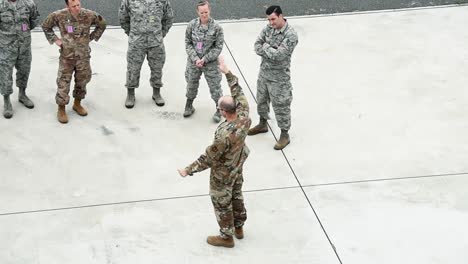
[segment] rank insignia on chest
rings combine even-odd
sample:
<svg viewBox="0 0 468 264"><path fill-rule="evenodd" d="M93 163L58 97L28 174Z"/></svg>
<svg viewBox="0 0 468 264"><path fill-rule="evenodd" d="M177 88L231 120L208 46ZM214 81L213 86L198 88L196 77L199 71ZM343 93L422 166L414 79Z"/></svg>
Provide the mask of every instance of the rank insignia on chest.
<svg viewBox="0 0 468 264"><path fill-rule="evenodd" d="M153 23L155 22L155 16L150 16L149 19L150 22Z"/></svg>

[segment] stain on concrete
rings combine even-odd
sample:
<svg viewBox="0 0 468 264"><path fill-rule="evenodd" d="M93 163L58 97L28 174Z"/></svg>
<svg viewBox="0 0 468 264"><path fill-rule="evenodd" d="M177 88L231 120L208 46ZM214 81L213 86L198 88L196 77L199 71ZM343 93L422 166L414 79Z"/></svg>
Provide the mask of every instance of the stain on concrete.
<svg viewBox="0 0 468 264"><path fill-rule="evenodd" d="M105 125L101 126L101 133L102 131L103 135L108 136L115 134L114 133L113 131L109 129L105 126L103 126Z"/></svg>

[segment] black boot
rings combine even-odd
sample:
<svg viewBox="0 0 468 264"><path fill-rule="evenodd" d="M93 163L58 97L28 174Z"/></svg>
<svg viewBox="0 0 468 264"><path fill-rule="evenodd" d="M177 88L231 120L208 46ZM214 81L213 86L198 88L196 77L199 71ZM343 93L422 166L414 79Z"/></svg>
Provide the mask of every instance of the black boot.
<svg viewBox="0 0 468 264"><path fill-rule="evenodd" d="M165 102L163 98L161 97L160 92L160 88L153 88L153 94L152 99L156 102L154 103L158 106L164 106L165 104Z"/></svg>
<svg viewBox="0 0 468 264"><path fill-rule="evenodd" d="M193 106L193 99L187 99L184 112L183 115L184 117L188 117L192 115L195 111L195 108Z"/></svg>
<svg viewBox="0 0 468 264"><path fill-rule="evenodd" d="M125 103L125 107L128 108L133 108L135 104L135 89L133 88L128 88L127 91L127 97Z"/></svg>
<svg viewBox="0 0 468 264"><path fill-rule="evenodd" d="M23 104L26 107L30 109L34 108L34 104L26 94L25 90L27 89L25 88L19 88L19 93L18 98L19 102Z"/></svg>
<svg viewBox="0 0 468 264"><path fill-rule="evenodd" d="M9 95L4 95L4 109L3 113L4 117L8 119L12 117L13 115L13 110Z"/></svg>

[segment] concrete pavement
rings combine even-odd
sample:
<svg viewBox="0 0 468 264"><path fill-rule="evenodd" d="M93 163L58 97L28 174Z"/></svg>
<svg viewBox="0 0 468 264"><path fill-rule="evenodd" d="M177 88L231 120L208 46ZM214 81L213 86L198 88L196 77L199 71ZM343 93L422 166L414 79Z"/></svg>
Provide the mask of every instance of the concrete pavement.
<svg viewBox="0 0 468 264"><path fill-rule="evenodd" d="M41 32L33 33L33 66L29 93L37 106L34 110L27 109L14 100L14 116L11 120L0 119L1 152L0 167L0 264L41 263L297 263L394 264L398 263L463 264L468 257L468 232L464 226L468 219L468 195L464 187L468 185L468 95L465 90L468 79L468 30L468 6L327 17L304 17L288 19L300 36L292 65L293 99L292 142L283 152L272 149L279 132L274 119L270 121L272 132L246 139L252 152L245 166L245 196L248 218L245 228L246 236L232 249L213 248L205 243L206 235L216 234L218 230L208 192L208 171L188 178L179 177L176 170L197 158L211 141L216 125L210 120L214 109L206 83L202 80L195 115L187 119L182 118L185 90L184 74L186 57L183 41L185 24L176 25L166 38L167 56L162 93L168 103L163 108L156 107L151 99L148 67L144 64L140 88L136 91L137 103L134 109L125 109L126 35L119 29L108 29L101 41L92 45L92 65L94 73L84 105L90 110L88 117L80 117L68 107L70 123L65 126L56 122L55 81L58 64L58 49L48 44ZM253 52L253 43L266 21L231 21L223 24L226 44L223 52L234 73L239 76L252 108L251 117L256 124L255 84L260 60ZM223 79L223 89L227 94L227 85Z"/></svg>

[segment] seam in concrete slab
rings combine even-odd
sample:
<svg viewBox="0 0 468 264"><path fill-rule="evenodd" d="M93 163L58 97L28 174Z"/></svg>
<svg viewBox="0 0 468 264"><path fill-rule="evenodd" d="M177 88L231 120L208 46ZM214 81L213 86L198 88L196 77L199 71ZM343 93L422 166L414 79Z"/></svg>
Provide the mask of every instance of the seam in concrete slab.
<svg viewBox="0 0 468 264"><path fill-rule="evenodd" d="M329 183L317 184L303 185L303 187L313 187L328 186L339 185L354 184L363 183L380 182L389 181L404 180L421 179L430 178L443 177L464 176L468 176L468 172L464 172L462 173L449 173L445 174L423 175L418 176L398 177L391 178L371 179L367 180L349 181L341 182Z"/></svg>
<svg viewBox="0 0 468 264"><path fill-rule="evenodd" d="M316 211L299 180L293 168L283 150L281 150L282 154L286 161L301 190L303 194L314 214L321 228L333 250L340 264L342 264L341 258L340 257L335 246L327 232L324 227L321 220ZM225 46L234 62L237 68L248 88L255 102L257 104L257 100L251 88L237 62L230 49L228 44L224 41ZM276 136L271 128L270 124L267 121L267 124L271 133L276 141L277 141L277 137Z"/></svg>

